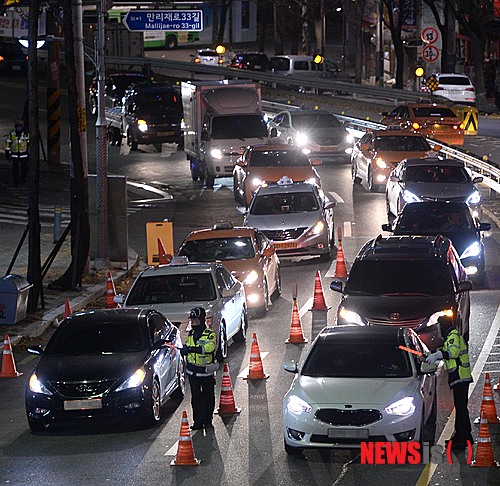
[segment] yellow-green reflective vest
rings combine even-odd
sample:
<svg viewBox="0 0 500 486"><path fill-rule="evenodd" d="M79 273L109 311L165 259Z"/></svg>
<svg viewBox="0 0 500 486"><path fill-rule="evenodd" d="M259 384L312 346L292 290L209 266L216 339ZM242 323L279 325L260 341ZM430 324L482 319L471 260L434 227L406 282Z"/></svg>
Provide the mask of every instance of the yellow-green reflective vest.
<svg viewBox="0 0 500 486"><path fill-rule="evenodd" d="M445 369L448 371L448 379L450 387L461 382L473 382L472 377L467 346L463 337L459 333L457 329L453 329L449 332L442 349Z"/></svg>

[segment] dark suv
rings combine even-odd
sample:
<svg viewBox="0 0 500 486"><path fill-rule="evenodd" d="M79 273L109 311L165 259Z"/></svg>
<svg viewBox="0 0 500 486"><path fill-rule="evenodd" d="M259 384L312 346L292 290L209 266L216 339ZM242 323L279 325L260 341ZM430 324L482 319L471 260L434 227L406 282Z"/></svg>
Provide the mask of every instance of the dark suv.
<svg viewBox="0 0 500 486"><path fill-rule="evenodd" d="M269 61L268 57L265 53L259 52L240 52L235 55L230 62L229 67L243 69L258 71L265 71L267 64Z"/></svg>
<svg viewBox="0 0 500 486"><path fill-rule="evenodd" d="M380 235L364 244L354 261L344 288L342 282L334 280L329 287L333 290L344 293L337 311L337 325L388 325L412 328L430 349L435 349L444 343L436 320L442 315L448 315L453 318L454 324L468 342L469 336L470 299L469 292L472 288L472 283L466 279L466 273L457 253L450 240L442 235L434 236L394 236L384 237Z"/></svg>

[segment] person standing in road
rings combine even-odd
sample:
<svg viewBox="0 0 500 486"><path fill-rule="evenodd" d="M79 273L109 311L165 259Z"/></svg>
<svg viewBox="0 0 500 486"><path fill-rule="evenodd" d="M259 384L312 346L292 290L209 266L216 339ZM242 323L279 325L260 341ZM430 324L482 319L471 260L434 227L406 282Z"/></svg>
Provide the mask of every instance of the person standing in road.
<svg viewBox="0 0 500 486"><path fill-rule="evenodd" d="M181 354L186 357L186 370L189 380L191 392L191 401L193 412L193 424L190 429L196 430L212 428L212 419L215 406L215 372L218 366L215 362L216 342L216 335L214 331L206 326L206 312L201 306L191 309L189 317L191 327L185 345L181 350Z"/></svg>
<svg viewBox="0 0 500 486"><path fill-rule="evenodd" d="M448 373L448 379L449 385L453 393L455 412L455 429L451 439L452 445L452 449L459 450L464 450L467 446L467 442L473 443L468 407L468 394L469 384L473 381L472 378L467 346L464 339L453 325L451 317L445 316L441 316L438 320L442 336L445 340L443 347L437 350L426 358L426 362L432 364L440 360L444 360L444 366ZM449 441L445 441L447 446Z"/></svg>
<svg viewBox="0 0 500 486"><path fill-rule="evenodd" d="M28 171L28 162L29 134L24 131L24 124L22 120L17 120L15 123L15 129L8 134L5 147L5 156L12 164L14 185L17 187L25 182Z"/></svg>

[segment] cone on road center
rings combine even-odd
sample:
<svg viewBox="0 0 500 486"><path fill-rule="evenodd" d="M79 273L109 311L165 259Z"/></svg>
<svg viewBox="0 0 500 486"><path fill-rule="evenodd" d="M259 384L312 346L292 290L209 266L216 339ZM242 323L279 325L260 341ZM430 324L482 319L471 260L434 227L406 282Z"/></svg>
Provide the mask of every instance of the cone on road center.
<svg viewBox="0 0 500 486"><path fill-rule="evenodd" d="M188 420L186 411L183 411L177 452L175 457L170 464L172 466L180 466L184 465L189 466L195 466L199 465L201 461L195 458Z"/></svg>
<svg viewBox="0 0 500 486"><path fill-rule="evenodd" d="M334 276L338 278L347 278L348 276L344 254L342 246L342 242L343 241L339 240L336 261L336 265L335 272Z"/></svg>
<svg viewBox="0 0 500 486"><path fill-rule="evenodd" d="M172 259L172 255L166 253L166 251L160 238L157 239L158 245L158 262L160 265L164 264L168 264L170 263Z"/></svg>
<svg viewBox="0 0 500 486"><path fill-rule="evenodd" d="M471 463L471 467L500 467L498 463L494 461L493 451L488 426L488 422L483 411L481 412L480 425L477 441L477 444L475 458Z"/></svg>
<svg viewBox="0 0 500 486"><path fill-rule="evenodd" d="M4 346L2 358L2 364L0 374L0 378L15 378L23 374L17 371L13 355L9 336L5 333L4 340Z"/></svg>
<svg viewBox="0 0 500 486"><path fill-rule="evenodd" d="M243 379L252 380L256 380L267 379L270 375L264 373L262 361L258 344L257 339L255 331L252 336L252 343L250 360L249 371L248 375Z"/></svg>
<svg viewBox="0 0 500 486"><path fill-rule="evenodd" d="M230 374L229 373L229 368L227 363L225 363L224 366L221 391L219 406L214 412L222 416L235 414L241 412L241 408L236 407L234 397Z"/></svg>
<svg viewBox="0 0 500 486"><path fill-rule="evenodd" d="M306 343L307 339L304 338L300 317L296 298L294 298L293 301L292 313L291 318L290 335L288 339L286 339L285 343Z"/></svg>
<svg viewBox="0 0 500 486"><path fill-rule="evenodd" d="M64 314L64 318L65 318L69 317L72 313L70 303L68 298L66 298L65 303Z"/></svg>
<svg viewBox="0 0 500 486"><path fill-rule="evenodd" d="M321 279L320 271L318 270L316 274L315 281L314 293L312 311L324 311L329 309L326 304Z"/></svg>
<svg viewBox="0 0 500 486"><path fill-rule="evenodd" d="M485 372L485 381L483 389L483 394L480 412L480 417L476 418L473 423L477 424L480 423L480 419L482 418L483 412L488 423L491 424L496 424L500 423L500 419L497 415L496 408L493 395L493 390L491 384L489 372Z"/></svg>
<svg viewBox="0 0 500 486"><path fill-rule="evenodd" d="M110 309L115 308L117 307L117 303L114 300L114 299L116 295L116 291L114 283L110 272L108 272L107 277L106 303L106 309Z"/></svg>

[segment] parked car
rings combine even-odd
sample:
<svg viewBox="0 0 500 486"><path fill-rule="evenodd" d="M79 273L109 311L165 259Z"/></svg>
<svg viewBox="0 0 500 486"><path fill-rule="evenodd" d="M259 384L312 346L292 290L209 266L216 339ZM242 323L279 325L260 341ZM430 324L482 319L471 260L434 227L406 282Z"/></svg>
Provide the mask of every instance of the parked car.
<svg viewBox="0 0 500 486"><path fill-rule="evenodd" d="M388 216L398 215L407 202L439 201L464 202L474 208L479 208L481 201L481 195L474 185L482 182L483 177L476 177L472 178L463 161L455 159L445 159L437 157L427 158L411 158L403 160L391 173L386 185L386 203Z"/></svg>
<svg viewBox="0 0 500 486"><path fill-rule="evenodd" d="M331 251L335 241L334 228L334 209L335 203L330 201L317 185L306 183L296 183L284 176L278 183L260 187L256 192L245 215L244 226L259 228L271 241L280 257L311 256L320 256L322 261L328 261L332 258Z"/></svg>
<svg viewBox="0 0 500 486"><path fill-rule="evenodd" d="M391 127L397 127L406 129L410 129L427 137L435 139L441 142L460 146L464 144L464 126L462 122L451 108L443 104L439 104L426 102L408 102L403 104L399 105L390 112L382 112L382 116L381 123Z"/></svg>
<svg viewBox="0 0 500 486"><path fill-rule="evenodd" d="M0 72L18 73L27 74L27 63L28 57L26 52L18 41L10 41L5 39L0 41Z"/></svg>
<svg viewBox="0 0 500 486"><path fill-rule="evenodd" d="M265 145L256 145L247 147L242 155L237 161L233 173L233 186L235 201L241 201L246 207L250 202L254 193L263 184L275 183L284 176L291 178L294 182L310 182L321 186L321 178L314 167L322 164L320 160L311 160L297 147L292 147L286 144L267 144Z"/></svg>
<svg viewBox="0 0 500 486"><path fill-rule="evenodd" d="M258 317L262 317L267 313L270 303L281 296L281 282L280 263L273 245L262 232L254 228L233 226L231 222L215 223L212 228L193 231L185 238L178 251L177 255L186 257L192 262L221 262L229 272L244 284L247 309L253 312Z"/></svg>
<svg viewBox="0 0 500 486"><path fill-rule="evenodd" d="M379 235L366 243L359 251L352 265L345 285L339 280L333 280L329 288L341 293L342 297L337 310L337 324L365 326L378 325L398 327L408 327L414 330L432 351L444 343L437 320L442 315L450 316L454 324L467 342L469 338L470 299L469 292L472 288L472 284L467 278L466 272L451 241L442 235L434 236L393 236L383 237Z"/></svg>
<svg viewBox="0 0 500 486"><path fill-rule="evenodd" d="M153 307L165 315L180 329L183 340L187 335L190 310L194 307L204 307L207 317L206 322L215 332L218 340L217 361L223 361L227 356L229 339L239 342L245 341L248 322L245 293L243 283L239 282L221 263L190 263L186 257L175 257L170 264L147 268L139 274L123 301L123 307Z"/></svg>
<svg viewBox="0 0 500 486"><path fill-rule="evenodd" d="M39 433L54 424L75 420L86 421L90 418L106 418L139 416L148 424L159 425L162 415L162 405L170 398L182 398L185 390L184 361L178 349L182 347L178 329L160 313L152 309L115 309L95 310L75 313L64 319L51 337L44 349L39 345L29 347L28 351L41 357L29 379L26 390L26 411L29 427Z"/></svg>
<svg viewBox="0 0 500 486"><path fill-rule="evenodd" d="M474 278L474 282L480 282L484 281L485 263L483 236L483 232L491 229L491 223L482 223L471 208L463 202L451 202L438 201L434 202L407 203L392 226L388 224L382 225L382 229L391 232L395 235L435 235L442 234L450 239L457 252L469 278Z"/></svg>
<svg viewBox="0 0 500 486"><path fill-rule="evenodd" d="M458 74L444 73L442 74L434 74L439 84L433 92L433 96L437 96L445 98L457 104L461 104L475 106L476 102L476 92L471 80L466 74Z"/></svg>
<svg viewBox="0 0 500 486"><path fill-rule="evenodd" d="M268 128L270 137L283 143L294 145L303 149L307 155L325 160L335 158L350 159L350 152L354 138L346 129L343 123L332 113L326 110L300 109L289 109L281 112L274 116L268 123Z"/></svg>
<svg viewBox="0 0 500 486"><path fill-rule="evenodd" d="M353 183L365 183L369 191L378 192L385 190L386 184L391 171L396 167L399 162L405 158L414 157L424 157L432 155L438 156L439 145L432 148L423 136L407 130L374 130L366 133L354 144L351 156L351 170Z"/></svg>
<svg viewBox="0 0 500 486"><path fill-rule="evenodd" d="M297 454L309 448L359 448L361 442L381 441L387 442L425 441L425 426L435 424L437 416L436 364L430 365L414 354L400 348L402 346L418 353L426 354L429 350L412 330L398 327L370 326L359 328L351 326L325 327L317 337L308 352L301 367L294 361L285 361L284 370L297 374L283 400L284 446L287 454Z"/></svg>
<svg viewBox="0 0 500 486"><path fill-rule="evenodd" d="M256 71L265 71L269 60L268 56L262 52L240 52L235 54L233 58L230 60L229 67L240 69L244 69Z"/></svg>

